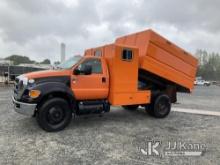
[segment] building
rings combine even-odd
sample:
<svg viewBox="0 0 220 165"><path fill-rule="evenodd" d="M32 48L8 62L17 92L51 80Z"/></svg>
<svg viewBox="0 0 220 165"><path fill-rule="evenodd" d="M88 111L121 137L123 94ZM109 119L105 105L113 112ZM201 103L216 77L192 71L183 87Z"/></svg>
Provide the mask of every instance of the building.
<svg viewBox="0 0 220 165"><path fill-rule="evenodd" d="M17 66L28 67L33 68L46 69L51 69L52 67L52 65L50 64L29 64L23 63L25 64L20 64Z"/></svg>
<svg viewBox="0 0 220 165"><path fill-rule="evenodd" d="M0 65L13 65L13 61L2 59L0 57Z"/></svg>

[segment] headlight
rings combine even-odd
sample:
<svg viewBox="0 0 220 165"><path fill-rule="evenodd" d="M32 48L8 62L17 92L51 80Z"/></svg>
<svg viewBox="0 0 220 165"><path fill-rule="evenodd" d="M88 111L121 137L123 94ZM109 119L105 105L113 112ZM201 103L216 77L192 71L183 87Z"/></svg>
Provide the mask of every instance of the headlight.
<svg viewBox="0 0 220 165"><path fill-rule="evenodd" d="M19 75L21 76L18 76L18 79L23 82L23 85L33 84L36 82L34 81L36 80L32 79L27 80L29 79L25 76L23 75Z"/></svg>
<svg viewBox="0 0 220 165"><path fill-rule="evenodd" d="M34 79L30 79L29 81L28 79L28 83L32 84L36 82L35 81Z"/></svg>

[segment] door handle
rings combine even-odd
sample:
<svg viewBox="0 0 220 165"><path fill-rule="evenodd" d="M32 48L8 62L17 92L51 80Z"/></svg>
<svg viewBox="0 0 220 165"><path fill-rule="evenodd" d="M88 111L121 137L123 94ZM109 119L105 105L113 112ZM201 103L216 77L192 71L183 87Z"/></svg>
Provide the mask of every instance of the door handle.
<svg viewBox="0 0 220 165"><path fill-rule="evenodd" d="M102 83L106 83L106 78L104 77L102 77Z"/></svg>
<svg viewBox="0 0 220 165"><path fill-rule="evenodd" d="M72 79L73 83L76 83L77 79L78 78L73 77Z"/></svg>

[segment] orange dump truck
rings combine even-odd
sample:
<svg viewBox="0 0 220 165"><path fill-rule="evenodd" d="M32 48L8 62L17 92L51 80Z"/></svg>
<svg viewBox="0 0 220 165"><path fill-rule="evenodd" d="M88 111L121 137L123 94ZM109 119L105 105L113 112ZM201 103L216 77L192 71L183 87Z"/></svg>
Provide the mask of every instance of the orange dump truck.
<svg viewBox="0 0 220 165"><path fill-rule="evenodd" d="M87 49L83 57L74 57L60 65L57 70L35 72L22 75L16 78L13 100L15 110L20 113L36 117L39 124L45 131L59 131L66 127L71 121L72 115L80 115L92 113L110 112L110 105L117 106L123 106L123 109L134 110L141 106L151 115L157 118L162 118L167 116L171 109L171 103L176 102L176 92L185 92L189 93L193 90L195 77L197 69L197 59L190 54L169 41L151 30L144 31L121 37L116 39L115 43L95 48Z"/></svg>

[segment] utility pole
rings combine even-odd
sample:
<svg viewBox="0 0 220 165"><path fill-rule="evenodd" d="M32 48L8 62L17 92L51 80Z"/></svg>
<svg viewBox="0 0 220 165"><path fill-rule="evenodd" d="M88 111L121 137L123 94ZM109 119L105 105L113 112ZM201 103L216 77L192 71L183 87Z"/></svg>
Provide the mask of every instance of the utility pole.
<svg viewBox="0 0 220 165"><path fill-rule="evenodd" d="M65 51L66 47L64 43L61 43L61 63L65 61Z"/></svg>

